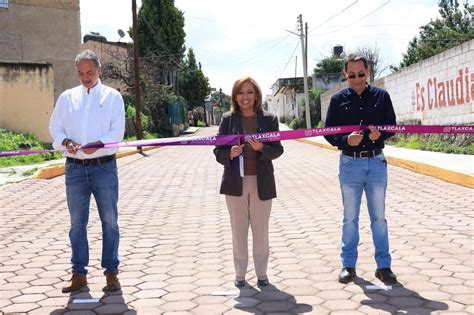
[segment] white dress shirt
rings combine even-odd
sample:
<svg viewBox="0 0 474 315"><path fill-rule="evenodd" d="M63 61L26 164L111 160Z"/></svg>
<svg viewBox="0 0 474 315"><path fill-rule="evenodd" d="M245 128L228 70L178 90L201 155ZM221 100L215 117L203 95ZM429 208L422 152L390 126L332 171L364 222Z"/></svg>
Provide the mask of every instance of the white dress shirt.
<svg viewBox="0 0 474 315"><path fill-rule="evenodd" d="M51 135L53 139L53 147L56 149L67 149L62 144L63 140L67 138L72 140L77 143L84 145L88 143L99 141L103 143L108 143L119 142L123 140L125 124L125 116L124 103L121 94L113 88L101 84L100 79L98 83L88 91L88 89L82 85L76 87L65 91L61 94L57 101L50 120L49 129ZM81 149L74 155L66 151L65 156L81 159L89 159L113 154L117 152L119 148L102 148L91 154L85 154Z"/></svg>

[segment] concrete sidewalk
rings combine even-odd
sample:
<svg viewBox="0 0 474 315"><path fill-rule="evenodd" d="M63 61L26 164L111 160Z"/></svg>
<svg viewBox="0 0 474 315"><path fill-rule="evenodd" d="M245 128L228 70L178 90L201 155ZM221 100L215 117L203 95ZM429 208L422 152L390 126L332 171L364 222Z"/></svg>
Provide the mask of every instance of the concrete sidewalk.
<svg viewBox="0 0 474 315"><path fill-rule="evenodd" d="M65 157L60 159L48 161L44 163L31 165L15 166L3 168L0 168L0 189L12 184L17 183L29 178L36 179L50 179L64 174ZM117 158L125 157L134 154L141 152L133 147L121 147L117 154ZM141 151L148 151L154 149L154 147L144 147Z"/></svg>

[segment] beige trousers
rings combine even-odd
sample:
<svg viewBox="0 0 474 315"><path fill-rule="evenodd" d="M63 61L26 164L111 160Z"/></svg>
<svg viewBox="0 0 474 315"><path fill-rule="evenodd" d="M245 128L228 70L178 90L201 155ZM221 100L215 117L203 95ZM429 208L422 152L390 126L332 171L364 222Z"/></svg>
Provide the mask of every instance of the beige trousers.
<svg viewBox="0 0 474 315"><path fill-rule="evenodd" d="M264 279L268 276L266 274L269 256L269 222L272 200L260 200L258 196L257 183L257 179L256 175L246 176L243 179L243 192L242 196L234 196L226 195L226 201L230 217L232 233L233 253L235 271L237 280L244 280L247 269L248 261L248 230L250 225L252 231L253 245L253 257L256 275L260 279Z"/></svg>

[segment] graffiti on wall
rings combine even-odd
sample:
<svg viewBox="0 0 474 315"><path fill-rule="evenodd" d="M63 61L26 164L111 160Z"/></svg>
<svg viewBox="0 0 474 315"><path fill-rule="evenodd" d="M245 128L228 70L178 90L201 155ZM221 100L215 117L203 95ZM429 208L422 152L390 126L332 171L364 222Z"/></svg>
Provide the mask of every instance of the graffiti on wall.
<svg viewBox="0 0 474 315"><path fill-rule="evenodd" d="M469 68L465 67L458 70L455 76L447 80L438 81L437 77L435 76L429 78L424 82L416 82L416 107L417 111L423 111L452 106L463 105L468 104L474 101L474 72L470 73Z"/></svg>

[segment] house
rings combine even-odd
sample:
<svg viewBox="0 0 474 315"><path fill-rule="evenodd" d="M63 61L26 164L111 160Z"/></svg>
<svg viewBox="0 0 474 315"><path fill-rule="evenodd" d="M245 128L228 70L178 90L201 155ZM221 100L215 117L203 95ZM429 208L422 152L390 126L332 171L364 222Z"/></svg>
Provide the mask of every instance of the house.
<svg viewBox="0 0 474 315"><path fill-rule="evenodd" d="M343 77L342 73L314 73L312 77L312 89L327 90L329 90L337 86L339 86L343 79Z"/></svg>
<svg viewBox="0 0 474 315"><path fill-rule="evenodd" d="M97 34L86 34L83 39L83 43L81 45L81 50L90 50L96 53L102 64L103 70L110 69L110 67L120 70L124 74L128 75L131 80L133 71L133 52L128 48L131 48L128 43L116 42L110 42L104 37ZM121 79L102 78L102 82L107 85L118 90L123 94L129 94L129 87Z"/></svg>
<svg viewBox="0 0 474 315"><path fill-rule="evenodd" d="M30 62L48 63L52 65L54 73L54 101L65 90L73 87L79 84L74 63L74 59L80 48L80 23L79 0L64 0L60 1L54 0L1 0L0 15L0 60L12 62Z"/></svg>
<svg viewBox="0 0 474 315"><path fill-rule="evenodd" d="M282 123L284 121L289 122L295 118L298 119L302 119L304 115L304 106L299 106L304 103L304 77L294 77L292 78L279 78L272 86L272 93L271 98L267 97L268 107L268 111L271 112L277 116ZM308 79L308 85L311 85L312 80L310 76Z"/></svg>
<svg viewBox="0 0 474 315"><path fill-rule="evenodd" d="M79 0L0 0L0 128L21 132L29 132L35 135L43 142L51 142L48 132L49 120L56 100L63 91L79 84L74 63L74 59L80 48L80 23Z"/></svg>

